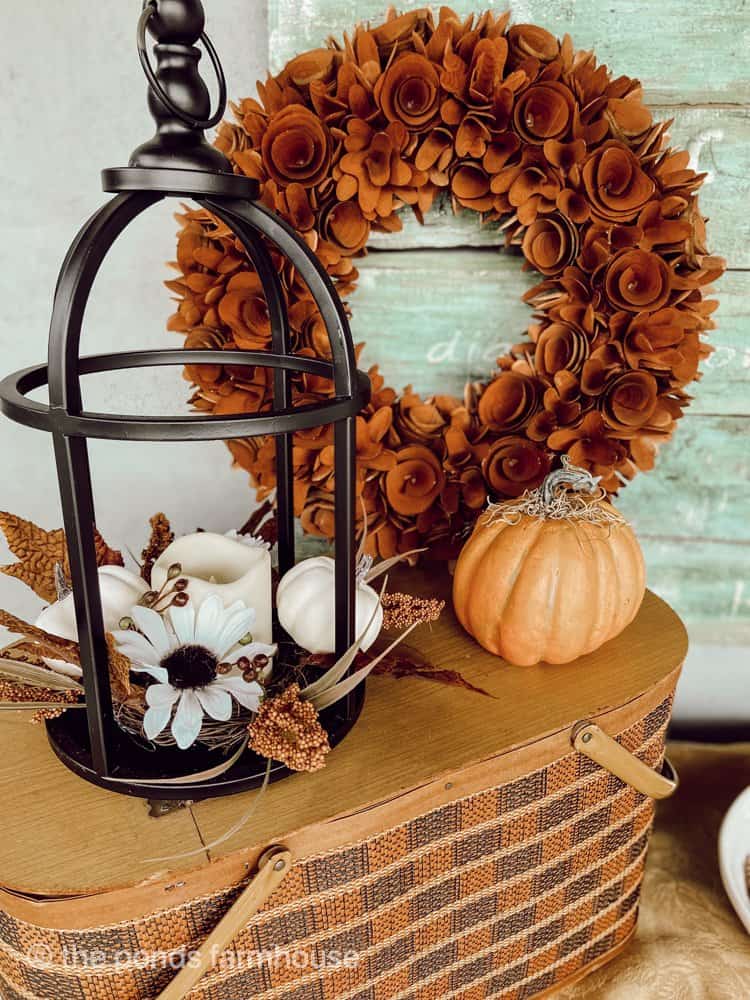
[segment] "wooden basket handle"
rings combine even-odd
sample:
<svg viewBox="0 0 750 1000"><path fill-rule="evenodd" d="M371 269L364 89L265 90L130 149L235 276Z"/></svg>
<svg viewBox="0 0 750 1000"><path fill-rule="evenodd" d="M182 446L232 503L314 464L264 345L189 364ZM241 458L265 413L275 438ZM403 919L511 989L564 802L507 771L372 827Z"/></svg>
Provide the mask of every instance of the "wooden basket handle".
<svg viewBox="0 0 750 1000"><path fill-rule="evenodd" d="M287 875L292 865L292 853L280 844L267 849L259 860L257 873L197 951L191 954L189 963L185 965L159 996L158 1000L183 1000L204 975L208 972L252 916L258 911Z"/></svg>
<svg viewBox="0 0 750 1000"><path fill-rule="evenodd" d="M574 748L646 796L656 799L663 799L672 795L677 789L679 782L677 774L670 762L665 758L661 772L654 770L641 760L637 758L594 723L586 721L577 724L574 728L571 741Z"/></svg>

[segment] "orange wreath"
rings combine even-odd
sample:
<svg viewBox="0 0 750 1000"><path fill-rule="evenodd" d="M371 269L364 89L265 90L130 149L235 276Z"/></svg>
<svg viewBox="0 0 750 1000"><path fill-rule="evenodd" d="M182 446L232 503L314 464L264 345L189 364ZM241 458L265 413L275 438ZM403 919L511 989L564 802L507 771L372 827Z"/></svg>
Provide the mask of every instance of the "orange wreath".
<svg viewBox="0 0 750 1000"><path fill-rule="evenodd" d="M436 22L429 9L389 15L384 25L357 27L352 36L298 56L258 88L259 97L232 106L237 123L221 125L216 142L239 172L261 182L262 201L289 221L322 261L344 299L356 288L355 260L365 253L370 231L399 231L405 205L421 220L440 192L449 193L454 208L479 212L483 222L498 222L542 280L523 297L535 312L526 340L501 359L488 384L468 386L463 400L438 394L425 400L408 388L399 396L372 367L373 400L357 420L357 487L368 522L368 548L382 558L424 545L440 555L454 554L486 500L515 497L538 484L563 455L596 474L610 493L653 463L659 444L670 437L690 398L684 390L711 349L702 339L717 303L703 297L707 285L722 274L724 261L708 255L696 193L704 177L690 169L688 153L666 147L667 122L654 123L637 80L612 76L592 55L534 25L508 25L509 14L463 18L444 6ZM169 329L185 335L186 347L269 348L270 322L258 279L232 233L204 211L186 211L181 217L175 280L167 283L180 302ZM294 436L295 508L306 531L329 538L334 534L332 429L323 427ZM196 407L223 415L268 409L272 388L268 370L202 364L188 368ZM307 289L287 263L279 261L297 353L327 357L327 337ZM275 487L274 446L267 438L229 442L236 463L248 471L261 497ZM328 381L302 374L294 387L298 400L318 400L333 391Z"/></svg>

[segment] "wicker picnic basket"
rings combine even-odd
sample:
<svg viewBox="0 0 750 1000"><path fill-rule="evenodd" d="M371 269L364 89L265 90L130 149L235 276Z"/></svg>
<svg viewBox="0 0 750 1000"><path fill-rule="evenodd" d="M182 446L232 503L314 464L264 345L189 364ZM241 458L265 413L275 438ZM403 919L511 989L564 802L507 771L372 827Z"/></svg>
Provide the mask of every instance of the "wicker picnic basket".
<svg viewBox="0 0 750 1000"><path fill-rule="evenodd" d="M193 1000L424 1000L538 997L566 985L616 954L634 933L656 795L667 794L669 777L660 777L673 692L685 648L684 631L668 607L649 593L638 618L617 641L570 667L510 668L477 649L447 614L426 643L437 665L456 666L494 698L419 680L375 679L362 720L321 771L272 785L256 819L210 863L187 862L129 885L101 886L102 872L74 883L59 871L35 892L33 876L1 872L7 890L0 893L0 993L9 1000L50 997L56 1000L129 1000L187 995ZM256 904L235 925L230 943L186 994L176 986L175 970L206 938L248 892L256 892ZM247 808L247 796L192 807L193 819L204 842ZM287 870L261 892L266 849L274 843L288 861ZM127 802L147 832L170 819L147 819L143 802ZM86 788L101 811L116 796ZM83 785L60 771L60 779Z"/></svg>

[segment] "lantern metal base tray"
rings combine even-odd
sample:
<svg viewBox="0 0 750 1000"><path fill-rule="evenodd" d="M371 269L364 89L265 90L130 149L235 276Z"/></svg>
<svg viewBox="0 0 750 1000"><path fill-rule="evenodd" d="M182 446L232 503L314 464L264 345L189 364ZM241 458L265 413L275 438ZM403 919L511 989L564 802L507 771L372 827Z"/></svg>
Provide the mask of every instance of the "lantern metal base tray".
<svg viewBox="0 0 750 1000"><path fill-rule="evenodd" d="M200 749L183 750L167 748L149 749L119 730L113 756L119 763L112 775L100 776L92 767L85 712L68 711L58 718L46 722L48 739L57 757L75 773L94 784L111 791L149 799L172 800L197 800L243 792L260 786L266 777L267 761L249 750L228 770L210 781L170 783L170 780L193 772L198 773L221 764L227 755L219 751ZM348 716L343 705L333 706L321 713L321 722L328 732L332 748L341 742L357 721L364 703L366 685L362 684L351 694ZM274 760L270 774L270 781L276 781L295 773Z"/></svg>

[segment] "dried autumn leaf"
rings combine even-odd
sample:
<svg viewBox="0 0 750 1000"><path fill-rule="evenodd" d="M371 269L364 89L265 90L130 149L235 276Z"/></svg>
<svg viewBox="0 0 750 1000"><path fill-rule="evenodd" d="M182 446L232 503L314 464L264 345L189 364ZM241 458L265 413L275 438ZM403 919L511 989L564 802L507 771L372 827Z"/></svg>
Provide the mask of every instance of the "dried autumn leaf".
<svg viewBox="0 0 750 1000"><path fill-rule="evenodd" d="M112 633L107 633L106 637L109 661L109 671L112 697L114 701L122 702L131 694L130 669L130 659L118 650Z"/></svg>
<svg viewBox="0 0 750 1000"><path fill-rule="evenodd" d="M47 531L30 521L6 512L0 512L0 529L4 534L11 551L19 561L0 568L1 572L24 583L46 602L52 603L58 599L55 581L55 566L59 564L63 567L65 574L69 576L68 556L63 528ZM121 553L109 547L99 532L95 528L95 545L97 565L125 565Z"/></svg>
<svg viewBox="0 0 750 1000"><path fill-rule="evenodd" d="M94 536L96 559L97 566L113 565L124 566L124 560L121 552L110 547L97 529L95 527L94 532ZM67 558L66 556L65 566L67 571Z"/></svg>
<svg viewBox="0 0 750 1000"><path fill-rule="evenodd" d="M458 687L489 697L495 696L470 682L457 671L453 670L436 668L412 649L407 647L384 656L372 671L372 675L386 675L399 679L406 677L418 677L451 686ZM333 664L335 657L325 654L310 654L301 662L300 666L326 670ZM357 670L367 665L371 657L360 652L356 657L350 669Z"/></svg>
<svg viewBox="0 0 750 1000"><path fill-rule="evenodd" d="M392 654L384 658L373 670L373 674L388 675L399 679L405 677L418 677L451 686L458 687L489 697L496 697L489 692L473 684L457 671L449 669L439 669L434 667L412 650L407 649Z"/></svg>
<svg viewBox="0 0 750 1000"><path fill-rule="evenodd" d="M44 656L56 659L62 659L80 667L80 649L78 643L60 638L26 622L6 611L0 609L0 626L4 626L14 633L24 637L24 641L15 645L15 651L21 654L20 663L41 664ZM130 671L130 659L118 650L112 633L106 633L110 680L113 699L119 702L125 700L131 692ZM4 653L13 653L10 646Z"/></svg>
<svg viewBox="0 0 750 1000"><path fill-rule="evenodd" d="M50 532L39 527L32 522L6 512L0 512L0 526L6 538L9 548L19 561L0 568L5 575L18 579L32 589L40 597L51 604L57 599L55 583L55 564L65 564L67 556L64 532L60 529Z"/></svg>
<svg viewBox="0 0 750 1000"><path fill-rule="evenodd" d="M54 658L59 658L80 666L80 651L78 643L54 635L42 629L28 623L7 611L0 609L0 625L6 628L14 634L20 635L42 647L45 655L51 654Z"/></svg>

